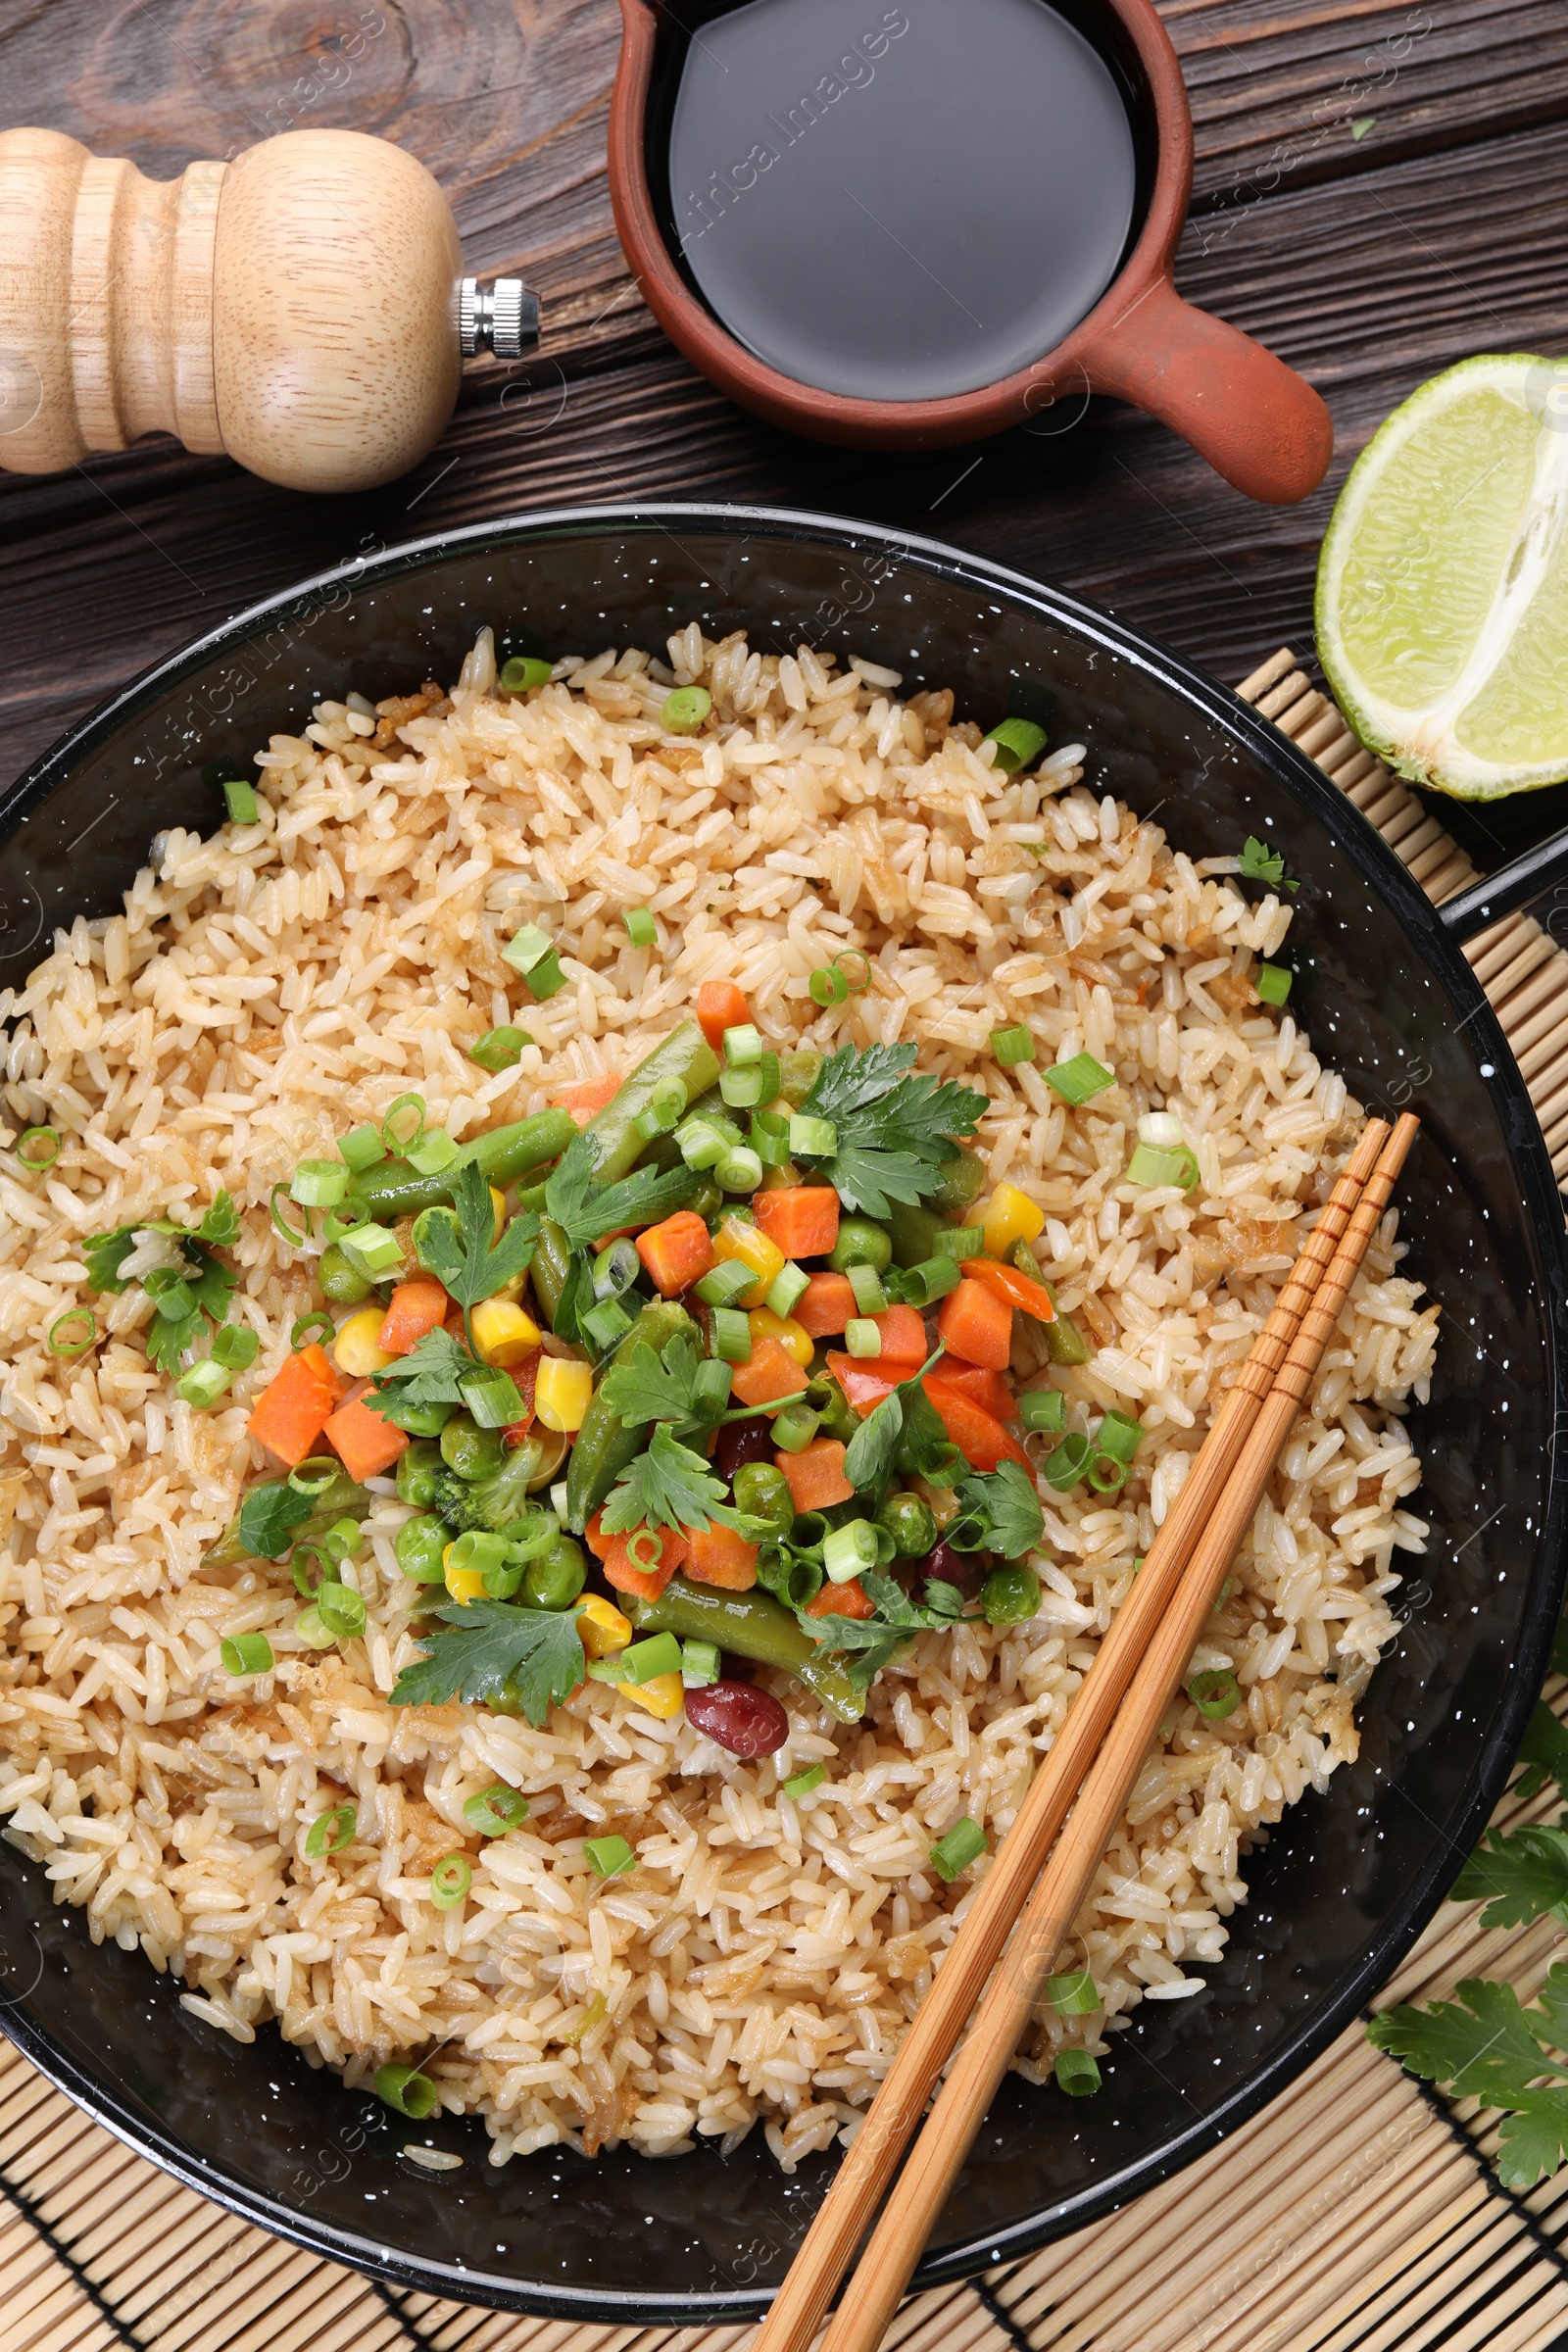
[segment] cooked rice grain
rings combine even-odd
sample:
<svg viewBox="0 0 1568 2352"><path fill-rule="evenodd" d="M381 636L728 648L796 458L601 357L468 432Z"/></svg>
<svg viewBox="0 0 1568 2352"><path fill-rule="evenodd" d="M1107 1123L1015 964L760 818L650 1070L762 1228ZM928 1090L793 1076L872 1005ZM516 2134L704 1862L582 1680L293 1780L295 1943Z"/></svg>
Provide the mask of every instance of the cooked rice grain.
<svg viewBox="0 0 1568 2352"><path fill-rule="evenodd" d="M180 1976L190 2011L246 2041L264 2019L356 2082L390 2057L423 2057L448 2108L484 2115L497 2162L546 2146L733 2144L760 2120L784 2168L853 2129L962 1915L970 1880L944 1886L928 1849L961 1813L1003 1836L1362 1115L1293 1018L1257 1006L1248 972L1286 938L1289 905L1244 898L1223 859L1194 862L1086 779L1082 745L1009 779L944 691L899 699L892 672L704 640L693 622L666 650L566 662L528 704L497 698L488 632L449 696L328 703L261 754L262 823L161 837L117 917L65 931L20 994L6 994L8 1116L70 1138L44 1176L0 1153L4 1682L0 1812L89 1927ZM367 1637L320 1656L300 1644L287 1570L200 1571L259 1458L244 1424L312 1298L310 1265L269 1224L270 1187L411 1087L456 1137L542 1106L552 1084L632 1065L715 975L737 979L775 1041L915 1043L923 1065L983 1089L989 1168L1034 1191L1049 1214L1039 1252L1059 1303L1099 1344L1088 1368L1057 1376L1076 1416L1119 1402L1151 1432L1121 1494L1052 1496L1043 1613L1027 1627L929 1637L877 1686L863 1726L840 1728L782 1680L792 1738L777 1757L747 1764L592 1683L542 1731L469 1707L392 1711L385 1695L414 1649L391 1542L405 1512L382 1481L368 1553L344 1571L368 1606ZM1403 1275L1388 1216L1195 1666L1235 1668L1246 1703L1218 1723L1176 1705L1061 1963L1093 1969L1104 2018L1043 2021L1023 2070L1038 2078L1064 2036L1094 2046L1143 1999L1185 1998L1224 1947L1250 1843L1356 1748L1351 1706L1392 1634L1396 1550L1421 1551L1426 1527L1404 1507L1421 1475L1398 1415L1427 1386L1438 1313ZM144 1295L92 1298L82 1237L135 1219L196 1214L222 1185L244 1207L236 1305L263 1347L218 1410L193 1413L146 1364ZM1138 1193L1121 1180L1138 1112L1176 1108L1202 1171L1195 1194ZM568 988L526 1007L498 948L526 919L556 933ZM1069 1113L1039 1072L1083 1048L1116 1067L1123 1091ZM498 1777L528 1792L528 1823L484 1845L466 1827L463 1799ZM823 1013L807 991L811 969L849 946L870 957L870 992ZM656 715L670 680L707 686L714 713L701 737L664 738ZM221 1637L260 1628L272 1639L276 1671L237 1689L219 1663ZM534 1039L515 1070L485 1076L464 1046L516 1016ZM84 1299L98 1311L104 1344L74 1363L46 1352L55 1318ZM303 1856L310 1822L348 1795L359 1807L355 1842L327 1861ZM600 1885L581 1840L612 1830L637 1846L636 1875ZM460 1849L474 1862L470 1896L444 1912L427 1899L434 1863ZM988 1033L1022 1021L1041 1060L998 1068ZM654 950L629 945L620 911L646 903L659 920ZM796 1805L780 1784L819 1759L830 1779ZM1039 1368L1033 1329L1019 1334L1016 1371Z"/></svg>

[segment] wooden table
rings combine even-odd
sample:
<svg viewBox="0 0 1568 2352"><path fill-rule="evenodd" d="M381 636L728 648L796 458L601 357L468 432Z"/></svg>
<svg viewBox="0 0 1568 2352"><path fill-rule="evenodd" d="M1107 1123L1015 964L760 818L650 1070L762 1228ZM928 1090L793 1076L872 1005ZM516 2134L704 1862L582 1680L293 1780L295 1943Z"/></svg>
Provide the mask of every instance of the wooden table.
<svg viewBox="0 0 1568 2352"><path fill-rule="evenodd" d="M1333 409L1339 448L1326 487L1292 511L1250 505L1157 424L1104 402L1064 432L1020 430L971 448L907 461L822 449L762 425L719 396L675 354L637 298L613 232L603 157L620 18L612 0L0 0L0 123L47 123L162 177L292 126L343 124L398 139L431 168L453 198L470 269L522 273L545 297L542 352L520 372L489 363L471 368L450 432L414 475L370 496L306 499L159 441L51 479L0 478L6 590L0 661L8 778L98 700L148 662L255 598L376 546L563 500L682 495L835 510L940 536L1071 588L1234 681L1286 638L1307 648L1316 546L1346 469L1380 419L1424 376L1478 350L1568 350L1568 8L1542 0L1160 0L1191 87L1199 146L1195 205L1177 275L1182 291L1257 335L1315 382Z"/></svg>

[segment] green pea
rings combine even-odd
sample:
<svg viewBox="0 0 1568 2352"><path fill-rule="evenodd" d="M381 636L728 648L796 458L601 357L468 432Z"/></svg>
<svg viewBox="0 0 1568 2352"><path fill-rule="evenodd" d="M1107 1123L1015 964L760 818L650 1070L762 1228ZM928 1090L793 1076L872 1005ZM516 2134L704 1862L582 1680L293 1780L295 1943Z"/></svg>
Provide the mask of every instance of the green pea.
<svg viewBox="0 0 1568 2352"><path fill-rule="evenodd" d="M479 1429L467 1413L459 1410L440 1431L439 1447L444 1463L459 1477L472 1483L497 1475L506 1461L506 1450L500 1432Z"/></svg>
<svg viewBox="0 0 1568 2352"><path fill-rule="evenodd" d="M966 1209L978 1197L986 1181L986 1166L972 1151L959 1146L955 1157L942 1163L935 1188L922 1196L925 1207L940 1214Z"/></svg>
<svg viewBox="0 0 1568 2352"><path fill-rule="evenodd" d="M318 1263L318 1279L324 1297L334 1304L358 1305L369 1298L373 1285L350 1261L338 1245L332 1244L324 1250Z"/></svg>
<svg viewBox="0 0 1568 2352"><path fill-rule="evenodd" d="M524 1576L521 1597L525 1605L541 1610L564 1611L573 1604L583 1590L586 1580L586 1561L582 1547L569 1537L564 1537L544 1554L528 1563Z"/></svg>
<svg viewBox="0 0 1568 2352"><path fill-rule="evenodd" d="M900 1556L915 1558L925 1556L936 1544L938 1533L935 1517L930 1507L921 1497L906 1492L898 1492L888 1495L877 1515L877 1523L888 1532Z"/></svg>
<svg viewBox="0 0 1568 2352"><path fill-rule="evenodd" d="M458 1408L449 1402L416 1406L402 1405L398 1407L400 1418L399 1424L412 1436L421 1440L435 1439L442 1433Z"/></svg>
<svg viewBox="0 0 1568 2352"><path fill-rule="evenodd" d="M694 1212L708 1222L715 1219L725 1206L725 1197L720 1187L710 1178L704 1176L686 1203L687 1209Z"/></svg>
<svg viewBox="0 0 1568 2352"><path fill-rule="evenodd" d="M444 1468L439 1446L429 1440L422 1439L409 1446L399 1458L396 1474L396 1487L399 1499L424 1509L434 1500L436 1479Z"/></svg>
<svg viewBox="0 0 1568 2352"><path fill-rule="evenodd" d="M994 1627L1022 1623L1036 1616L1041 1604L1042 1592L1039 1577L1026 1565L1015 1562L997 1567L987 1577L981 1589L981 1609L988 1623Z"/></svg>
<svg viewBox="0 0 1568 2352"><path fill-rule="evenodd" d="M835 1439L847 1445L860 1425L859 1417L849 1404L844 1393L836 1379L827 1371L817 1371L809 1378L805 1399L820 1416L819 1436Z"/></svg>
<svg viewBox="0 0 1568 2352"><path fill-rule="evenodd" d="M780 1096L797 1109L805 1102L821 1068L823 1055L815 1049L790 1049L780 1056Z"/></svg>
<svg viewBox="0 0 1568 2352"><path fill-rule="evenodd" d="M443 1553L453 1538L444 1521L432 1514L425 1514L407 1521L396 1537L394 1547L399 1566L404 1574L423 1584L441 1584L444 1580Z"/></svg>
<svg viewBox="0 0 1568 2352"><path fill-rule="evenodd" d="M795 1512L793 1496L785 1476L774 1464L749 1462L736 1473L733 1484L736 1508L764 1521L779 1535L787 1537L794 1526Z"/></svg>
<svg viewBox="0 0 1568 2352"><path fill-rule="evenodd" d="M835 1245L828 1258L829 1267L842 1273L857 1265L869 1267L879 1274L887 1269L892 1260L893 1249L891 1237L881 1226L864 1217L847 1217L841 1219Z"/></svg>

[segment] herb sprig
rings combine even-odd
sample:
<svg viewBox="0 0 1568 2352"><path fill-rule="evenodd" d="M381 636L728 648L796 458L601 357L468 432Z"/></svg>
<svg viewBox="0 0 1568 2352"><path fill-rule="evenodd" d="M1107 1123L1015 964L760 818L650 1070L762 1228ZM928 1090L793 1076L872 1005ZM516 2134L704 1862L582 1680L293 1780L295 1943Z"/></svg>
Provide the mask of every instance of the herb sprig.
<svg viewBox="0 0 1568 2352"><path fill-rule="evenodd" d="M393 1705L439 1705L455 1698L475 1702L517 1704L535 1730L545 1726L553 1703L564 1701L585 1678L584 1654L573 1611L542 1611L484 1597L433 1611L451 1630L424 1634L422 1658L404 1668L389 1696Z"/></svg>
<svg viewBox="0 0 1568 2352"><path fill-rule="evenodd" d="M548 1215L562 1228L572 1250L584 1250L623 1227L653 1223L689 1199L699 1180L694 1171L684 1167L662 1171L644 1167L612 1184L595 1184L596 1147L586 1131L573 1140L545 1184L545 1204Z"/></svg>
<svg viewBox="0 0 1568 2352"><path fill-rule="evenodd" d="M1283 854L1272 850L1256 837L1248 836L1239 857L1238 871L1240 878L1257 881L1276 891L1283 888L1294 894L1299 890L1299 881L1287 875Z"/></svg>
<svg viewBox="0 0 1568 2352"><path fill-rule="evenodd" d="M476 1163L464 1162L453 1184L453 1212L429 1211L421 1222L419 1245L421 1260L462 1308L471 1345L471 1308L491 1298L529 1267L537 1244L540 1220L532 1211L517 1215L496 1240L495 1216L488 1184Z"/></svg>
<svg viewBox="0 0 1568 2352"><path fill-rule="evenodd" d="M83 1246L89 1287L98 1293L123 1294L134 1278L122 1272L143 1234L157 1231L177 1243L181 1264L150 1270L140 1281L156 1306L146 1337L148 1359L171 1379L176 1375L186 1354L202 1334L204 1317L216 1327L223 1323L238 1275L215 1253L237 1243L240 1231L239 1215L227 1192L221 1189L194 1228L167 1219L147 1220L88 1236Z"/></svg>
<svg viewBox="0 0 1568 2352"><path fill-rule="evenodd" d="M875 1217L887 1217L893 1200L913 1204L935 1189L943 1164L956 1156L956 1136L972 1134L986 1107L986 1098L954 1082L907 1074L918 1055L914 1045L875 1046L862 1051L847 1045L825 1059L802 1107L803 1114L829 1120L836 1132L836 1151L830 1155L800 1155L816 1180L834 1186L846 1207Z"/></svg>

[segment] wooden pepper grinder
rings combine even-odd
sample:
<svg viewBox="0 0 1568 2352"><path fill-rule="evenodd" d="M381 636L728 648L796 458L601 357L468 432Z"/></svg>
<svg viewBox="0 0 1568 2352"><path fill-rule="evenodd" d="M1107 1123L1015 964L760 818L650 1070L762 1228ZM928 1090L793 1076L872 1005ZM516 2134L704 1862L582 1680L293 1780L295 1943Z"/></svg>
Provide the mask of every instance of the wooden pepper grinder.
<svg viewBox="0 0 1568 2352"><path fill-rule="evenodd" d="M441 435L456 401L463 358L483 349L517 358L538 340L538 300L516 279L466 279L454 217L434 177L395 144L334 128L287 131L223 162L194 162L175 182L152 182L127 161L97 159L71 137L42 128L0 131L0 468L39 474L167 430L193 452L225 453L266 480L300 490L349 491L384 483L414 466Z"/></svg>

